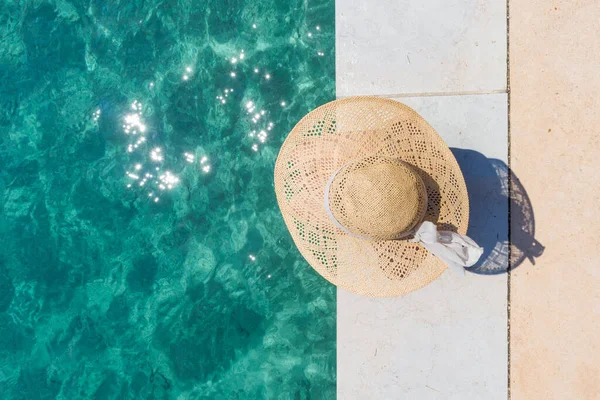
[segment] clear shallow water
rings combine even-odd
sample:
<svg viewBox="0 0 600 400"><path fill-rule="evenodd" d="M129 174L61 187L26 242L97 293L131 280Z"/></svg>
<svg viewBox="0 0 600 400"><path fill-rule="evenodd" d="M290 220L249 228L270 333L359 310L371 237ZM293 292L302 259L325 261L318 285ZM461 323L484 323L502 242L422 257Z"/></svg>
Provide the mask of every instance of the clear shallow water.
<svg viewBox="0 0 600 400"><path fill-rule="evenodd" d="M334 0L284 1L97 1L3 2L0 6L0 238L0 388L3 399L145 398L166 399L322 399L335 398L335 289L310 269L294 247L277 208L272 185L273 164L284 137L303 114L334 97Z"/></svg>

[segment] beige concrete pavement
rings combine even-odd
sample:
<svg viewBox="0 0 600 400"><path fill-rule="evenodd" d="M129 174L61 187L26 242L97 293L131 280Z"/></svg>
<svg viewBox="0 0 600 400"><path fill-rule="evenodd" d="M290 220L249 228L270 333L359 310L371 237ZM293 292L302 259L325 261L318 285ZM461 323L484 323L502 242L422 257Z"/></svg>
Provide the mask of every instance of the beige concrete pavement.
<svg viewBox="0 0 600 400"><path fill-rule="evenodd" d="M527 260L510 274L510 392L512 400L546 399L575 400L600 399L600 239L600 33L600 2L596 0L549 1L545 0L510 0L510 111L511 167L527 192L533 206L536 230L535 237L545 248L543 255L537 259L534 266ZM512 223L512 236L518 235L519 224Z"/></svg>

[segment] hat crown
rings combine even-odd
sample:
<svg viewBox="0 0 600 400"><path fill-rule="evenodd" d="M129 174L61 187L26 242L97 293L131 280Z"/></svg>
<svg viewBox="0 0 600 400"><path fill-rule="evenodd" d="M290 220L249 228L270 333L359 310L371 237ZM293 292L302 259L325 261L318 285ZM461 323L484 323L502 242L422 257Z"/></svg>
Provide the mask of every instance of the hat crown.
<svg viewBox="0 0 600 400"><path fill-rule="evenodd" d="M427 205L427 196L424 184L414 167L398 159L386 156L378 155L360 159L346 164L336 172L331 181L329 188L329 207L333 216L337 222L350 232L359 236L380 240L386 240L397 239L408 235L418 222L422 221Z"/></svg>

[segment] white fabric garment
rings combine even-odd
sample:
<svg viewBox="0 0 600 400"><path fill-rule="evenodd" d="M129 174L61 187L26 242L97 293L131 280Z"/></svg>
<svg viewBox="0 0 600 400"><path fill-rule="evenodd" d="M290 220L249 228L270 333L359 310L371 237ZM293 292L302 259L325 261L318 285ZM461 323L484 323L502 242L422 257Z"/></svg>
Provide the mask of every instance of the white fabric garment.
<svg viewBox="0 0 600 400"><path fill-rule="evenodd" d="M464 269L472 266L480 259L484 249L480 247L468 236L448 231L437 231L437 226L433 223L425 220L416 230L414 236L410 241L420 243L433 254L439 258L451 268L456 271L464 273Z"/></svg>

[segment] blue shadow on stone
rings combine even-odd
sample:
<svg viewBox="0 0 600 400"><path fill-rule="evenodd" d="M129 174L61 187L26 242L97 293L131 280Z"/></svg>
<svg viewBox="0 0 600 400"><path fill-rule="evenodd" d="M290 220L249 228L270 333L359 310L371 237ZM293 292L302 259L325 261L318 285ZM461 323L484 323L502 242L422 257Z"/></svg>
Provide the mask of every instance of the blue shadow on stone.
<svg viewBox="0 0 600 400"><path fill-rule="evenodd" d="M504 273L517 267L527 258L535 265L535 258L542 255L544 247L534 239L535 227L532 205L521 183L504 162L496 159L489 159L477 151L454 148L451 149L462 171L469 193L470 215L468 235L484 248L484 252L477 264L467 270L476 274L492 275Z"/></svg>

